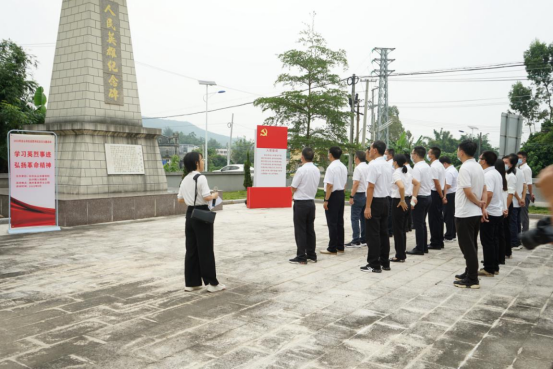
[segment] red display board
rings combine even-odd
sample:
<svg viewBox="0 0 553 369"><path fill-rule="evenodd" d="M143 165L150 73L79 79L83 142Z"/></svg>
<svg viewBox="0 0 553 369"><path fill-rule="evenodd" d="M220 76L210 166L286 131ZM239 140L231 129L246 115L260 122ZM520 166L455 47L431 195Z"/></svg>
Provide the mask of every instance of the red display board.
<svg viewBox="0 0 553 369"><path fill-rule="evenodd" d="M290 187L251 187L247 189L247 208L286 208L292 206L292 195Z"/></svg>

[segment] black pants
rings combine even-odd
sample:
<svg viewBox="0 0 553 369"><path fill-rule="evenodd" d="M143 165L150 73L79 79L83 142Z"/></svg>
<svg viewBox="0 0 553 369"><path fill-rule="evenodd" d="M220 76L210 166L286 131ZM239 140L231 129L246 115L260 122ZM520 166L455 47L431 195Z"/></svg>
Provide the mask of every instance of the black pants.
<svg viewBox="0 0 553 369"><path fill-rule="evenodd" d="M295 237L297 248L297 257L303 260L307 257L316 259L315 247L316 243L316 237L314 225L316 210L315 204L313 200L294 200L293 214Z"/></svg>
<svg viewBox="0 0 553 369"><path fill-rule="evenodd" d="M388 219L388 235L391 236L393 235L393 225L394 219L392 215L393 213L392 202L392 198L390 197L388 197L388 206L389 204L388 211L389 216Z"/></svg>
<svg viewBox="0 0 553 369"><path fill-rule="evenodd" d="M344 190L332 192L328 202L328 210L325 210L326 219L329 231L329 242L327 250L331 252L335 252L338 250L344 250L344 203L345 199Z"/></svg>
<svg viewBox="0 0 553 369"><path fill-rule="evenodd" d="M424 252L428 251L428 237L427 230L426 219L429 209L431 201L430 196L417 196L417 204L412 212L413 216L413 223L416 233L416 249L419 251Z"/></svg>
<svg viewBox="0 0 553 369"><path fill-rule="evenodd" d="M456 239L455 216L455 193L451 193L446 195L447 200L447 204L443 207L444 221L446 230L444 238L448 240Z"/></svg>
<svg viewBox="0 0 553 369"><path fill-rule="evenodd" d="M398 207L400 200L399 198L393 198L392 204L393 230L395 249L396 253L395 256L397 259L404 260L406 259L406 231L408 214L408 210L404 211L401 207ZM408 205L409 210L410 205Z"/></svg>
<svg viewBox="0 0 553 369"><path fill-rule="evenodd" d="M444 229L443 208L443 204L442 199L439 195L437 191L431 191L431 203L428 215L429 226L431 235L430 241L430 245L433 247L444 248Z"/></svg>
<svg viewBox="0 0 553 369"><path fill-rule="evenodd" d="M371 205L371 218L366 220L366 234L368 249L367 263L371 268L378 269L389 266L389 259L390 245L388 233L388 216L389 204L387 198L373 198Z"/></svg>
<svg viewBox="0 0 553 369"><path fill-rule="evenodd" d="M509 212L507 217L503 219L503 228L505 239L505 256L511 256L512 254L511 230L510 225L511 227L511 216L513 209L513 207L512 202L511 204L508 211Z"/></svg>
<svg viewBox="0 0 553 369"><path fill-rule="evenodd" d="M484 268L487 272L492 273L499 271L499 251L500 247L499 236L500 224L502 224L503 216L498 216L498 217L489 215L488 220L490 221L481 223L480 228L480 238L483 250Z"/></svg>
<svg viewBox="0 0 553 369"><path fill-rule="evenodd" d="M458 243L466 262L465 272L468 279L472 282L478 282L478 266L477 241L481 220L481 216L474 216L476 217L460 218L456 218L456 227L458 235Z"/></svg>
<svg viewBox="0 0 553 369"><path fill-rule="evenodd" d="M216 277L215 259L213 246L214 238L213 224L201 221L191 218L191 214L194 207L189 206L187 210L185 227L186 251L184 265L185 285L189 287L201 286L203 281L205 285L218 285L219 283ZM196 206L197 209L204 210L208 210L208 206Z"/></svg>
<svg viewBox="0 0 553 369"><path fill-rule="evenodd" d="M500 265L505 264L505 259L506 253L505 255L506 243L504 224L505 218L502 216L498 226L498 262Z"/></svg>
<svg viewBox="0 0 553 369"><path fill-rule="evenodd" d="M412 211L410 203L411 203L412 196L407 196L406 195L405 200L408 205L408 208L406 216L406 227L405 231L407 232L412 230L413 225L412 224Z"/></svg>

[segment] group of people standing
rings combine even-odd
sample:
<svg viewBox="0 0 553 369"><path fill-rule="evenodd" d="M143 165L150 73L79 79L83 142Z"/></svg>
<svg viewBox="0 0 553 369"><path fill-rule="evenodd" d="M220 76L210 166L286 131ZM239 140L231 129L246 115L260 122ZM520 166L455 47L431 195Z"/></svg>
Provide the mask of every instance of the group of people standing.
<svg viewBox="0 0 553 369"><path fill-rule="evenodd" d="M338 147L330 147L328 154L329 164L324 177L324 207L329 233L328 247L320 254L335 255L344 253L346 248L368 247L367 264L359 269L364 272L380 273L390 269L391 262L404 263L408 255L424 255L430 251L443 249L446 243L458 242L466 261L465 272L456 276L454 286L464 288L479 288L478 276L493 277L499 273L499 266L511 257L511 249L522 249L518 234L529 229L528 206L534 199L532 188L532 172L526 161L526 152L508 155L500 159L493 151L485 151L475 160L477 144L468 139L458 145L457 156L462 163L459 172L452 164L451 158L442 155L439 147L415 147L409 155L397 154L382 141L375 141L366 150L355 152L355 168L349 201L351 208L352 240L345 244L344 213L347 170L340 160L343 151ZM310 147L302 151L302 166L296 173L291 184L294 202L294 220L297 255L289 262L303 264L318 261L315 250L316 238L314 227L316 195L320 176L319 169L313 164L314 152ZM414 249L407 250L406 234L414 228L416 241ZM478 270L477 243L479 234L484 256L483 268ZM390 237L394 238L395 256L390 258Z"/></svg>

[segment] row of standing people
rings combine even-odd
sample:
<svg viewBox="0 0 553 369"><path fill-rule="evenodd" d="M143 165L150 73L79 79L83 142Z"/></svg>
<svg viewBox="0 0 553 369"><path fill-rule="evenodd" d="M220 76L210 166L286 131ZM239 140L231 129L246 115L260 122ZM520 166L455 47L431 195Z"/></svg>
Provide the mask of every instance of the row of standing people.
<svg viewBox="0 0 553 369"><path fill-rule="evenodd" d="M330 148L328 156L331 163L327 169L324 180L325 192L324 208L329 232L329 245L321 254L337 255L344 252L345 248L369 246L367 264L361 271L379 273L383 270L390 270L390 262L404 262L407 254L422 255L433 249L442 249L445 242L456 242L456 223L467 214L473 214L469 210L473 204L466 201L465 187L460 187L461 192L457 193L457 183L459 174L448 157L441 157L441 150L437 147L430 148L427 156L425 147L415 147L409 158L402 154L396 155L380 141L376 141L364 152L359 150L355 156L355 169L353 175L353 185L349 201L351 205L352 241L344 244L344 206L347 169L340 161L342 151L337 147ZM319 179L319 171L313 164L313 150L307 147L302 153L302 166L295 175L292 185L294 200L294 220L296 241L298 248L297 256L289 261L296 263L316 262L314 221L315 217L315 206L314 201ZM514 154L504 160L509 162L507 176L505 180L506 186L501 190L503 223L509 224L508 232L502 232L509 247L502 246L503 257L498 256L498 262L504 263L505 254L510 257L511 245L519 247L518 229L510 224L518 225L518 210L511 209L527 206L525 199L527 177L523 175L526 158L526 153L518 153L523 162L517 180L515 164L519 160ZM412 226L416 230L416 247L406 252L406 233ZM396 256L389 259L390 243L390 223L395 245ZM486 265L480 274L489 276L493 274L484 271L493 268ZM482 236L488 237L487 226L489 222L487 217ZM427 217L430 225L430 244L428 244ZM530 184L527 203L533 198ZM456 206L456 197L465 200ZM408 162L410 158L415 163L412 169ZM516 198L507 205L508 199ZM425 158L430 161L431 165L426 164ZM516 187L517 183L521 186L520 191ZM444 235L444 221L447 229ZM484 204L480 209L486 211Z"/></svg>

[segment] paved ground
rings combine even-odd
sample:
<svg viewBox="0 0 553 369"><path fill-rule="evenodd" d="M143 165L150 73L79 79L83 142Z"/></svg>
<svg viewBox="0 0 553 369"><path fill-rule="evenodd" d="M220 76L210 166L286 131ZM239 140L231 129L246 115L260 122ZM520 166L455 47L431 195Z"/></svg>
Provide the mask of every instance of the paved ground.
<svg viewBox="0 0 553 369"><path fill-rule="evenodd" d="M553 360L553 247L547 246L531 251L517 251L497 277L482 279L482 290L460 290L452 287L453 275L463 270L463 260L457 246L448 244L445 251L435 251L424 257L412 257L404 264L392 266L392 271L379 274L366 274L359 272L367 251L360 248L339 256L321 256L318 264L292 265L287 262L295 250L290 209L270 210L248 210L242 205L231 205L218 214L216 233L216 254L220 280L230 288L217 294L183 292L184 218L176 217L65 229L58 233L18 236L0 236L0 368L79 368L84 367L119 368L178 368L193 367L226 368L246 367L298 368L410 368L414 369L473 368L551 369ZM319 249L323 248L327 237L323 212L319 203L316 223ZM409 245L413 244L414 235L409 233Z"/></svg>

